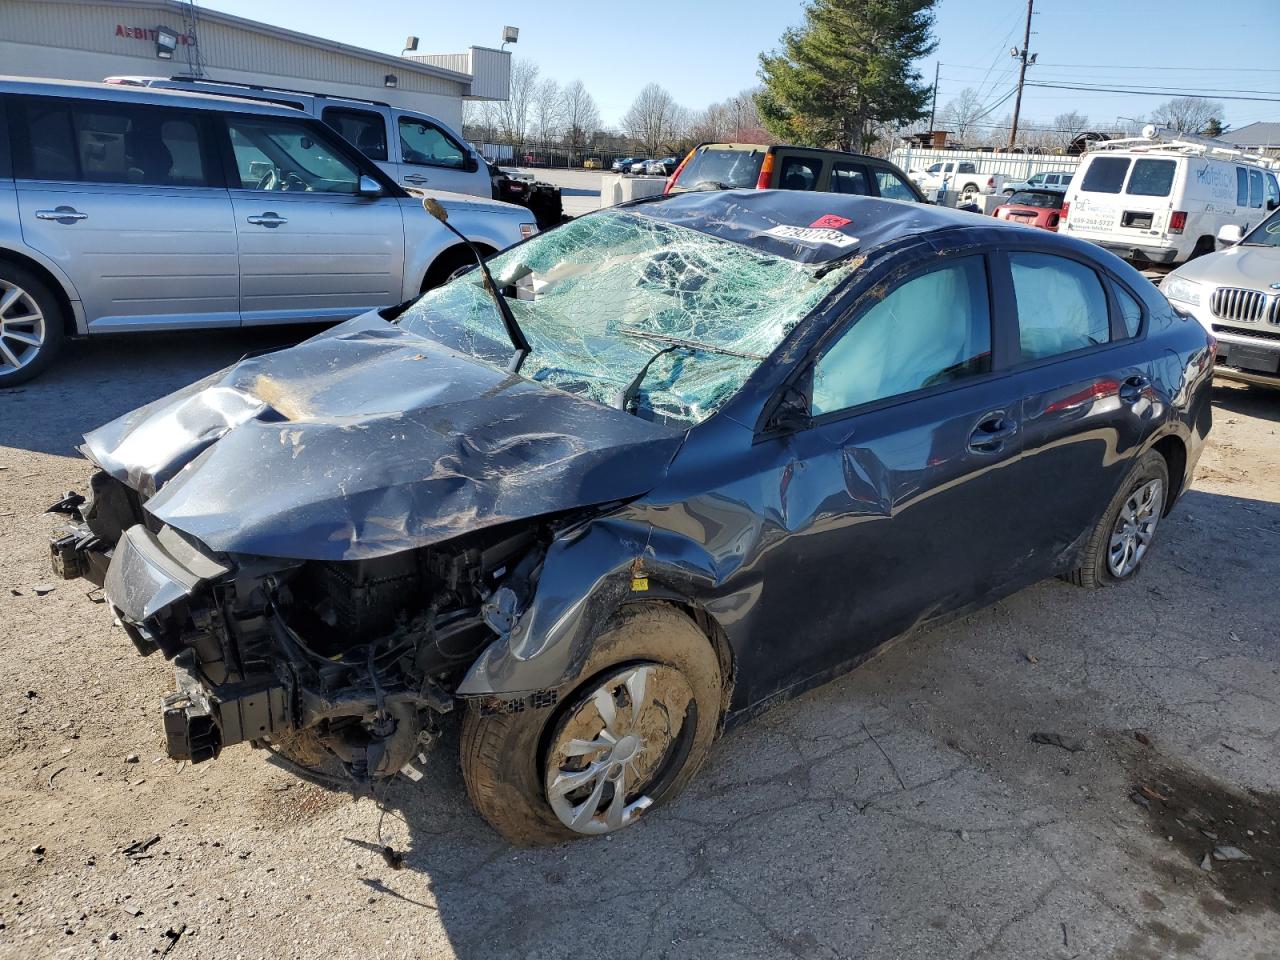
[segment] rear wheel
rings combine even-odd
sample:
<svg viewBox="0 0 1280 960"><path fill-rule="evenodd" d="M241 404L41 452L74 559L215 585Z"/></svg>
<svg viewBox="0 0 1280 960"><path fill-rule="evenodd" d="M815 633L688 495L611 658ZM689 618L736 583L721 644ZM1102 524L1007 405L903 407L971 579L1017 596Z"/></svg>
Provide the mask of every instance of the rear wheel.
<svg viewBox="0 0 1280 960"><path fill-rule="evenodd" d="M56 298L46 285L27 270L12 264L0 262L0 387L14 386L35 377L53 361L62 344L64 328L63 312Z"/></svg>
<svg viewBox="0 0 1280 960"><path fill-rule="evenodd" d="M1104 515L1090 535L1081 566L1069 575L1070 581L1087 588L1096 588L1130 579L1137 574L1151 547L1157 528L1164 513L1170 487L1168 468L1165 459L1157 452L1151 451L1144 455L1132 469Z"/></svg>
<svg viewBox="0 0 1280 960"><path fill-rule="evenodd" d="M980 189L978 185L974 183L967 183L963 188L961 194L961 200L964 202L974 202L980 193Z"/></svg>
<svg viewBox="0 0 1280 960"><path fill-rule="evenodd" d="M531 710L486 715L473 707L464 720L461 750L464 777L472 804L499 833L517 845L543 845L615 831L634 823L646 811L681 792L705 759L718 725L722 682L718 657L707 639L689 618L671 608L656 606L625 610L597 641L580 685L553 711Z"/></svg>

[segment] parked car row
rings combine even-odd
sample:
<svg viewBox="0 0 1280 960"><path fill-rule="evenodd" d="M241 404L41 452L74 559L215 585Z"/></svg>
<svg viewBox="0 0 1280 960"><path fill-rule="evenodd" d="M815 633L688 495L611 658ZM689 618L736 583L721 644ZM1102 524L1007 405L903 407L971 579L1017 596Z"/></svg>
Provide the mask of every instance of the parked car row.
<svg viewBox="0 0 1280 960"><path fill-rule="evenodd" d="M387 171L314 115L274 103L135 85L6 80L0 82L0 385L14 386L49 366L66 335L295 323L331 323L416 296L474 263L472 250L426 211ZM477 196L440 194L451 224L484 254L506 248L538 231L528 210ZM492 189L485 168L485 197Z"/></svg>

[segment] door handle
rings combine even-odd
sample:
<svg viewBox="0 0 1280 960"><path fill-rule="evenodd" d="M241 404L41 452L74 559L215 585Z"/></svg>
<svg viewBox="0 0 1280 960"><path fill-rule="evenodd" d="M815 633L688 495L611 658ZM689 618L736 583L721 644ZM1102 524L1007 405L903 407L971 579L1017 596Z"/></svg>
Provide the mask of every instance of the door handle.
<svg viewBox="0 0 1280 960"><path fill-rule="evenodd" d="M427 176L419 174L410 174L403 177L403 180L408 183L417 184L424 184L429 182L429 178Z"/></svg>
<svg viewBox="0 0 1280 960"><path fill-rule="evenodd" d="M1140 399L1151 384L1150 379L1144 375L1133 375L1124 380L1121 384L1119 390L1119 397L1122 402L1129 404L1134 404Z"/></svg>
<svg viewBox="0 0 1280 960"><path fill-rule="evenodd" d="M60 206L52 210L38 210L34 213L37 219L53 221L68 224L88 218L88 214L80 212L69 206Z"/></svg>
<svg viewBox="0 0 1280 960"><path fill-rule="evenodd" d="M288 222L287 218L282 217L272 211L268 211L261 215L247 217L247 222L251 224L265 226L273 228Z"/></svg>
<svg viewBox="0 0 1280 960"><path fill-rule="evenodd" d="M979 422L970 435L968 445L970 452L989 453L999 452L1007 441L1016 435L1019 429L1017 423L1002 412L994 412L987 415Z"/></svg>

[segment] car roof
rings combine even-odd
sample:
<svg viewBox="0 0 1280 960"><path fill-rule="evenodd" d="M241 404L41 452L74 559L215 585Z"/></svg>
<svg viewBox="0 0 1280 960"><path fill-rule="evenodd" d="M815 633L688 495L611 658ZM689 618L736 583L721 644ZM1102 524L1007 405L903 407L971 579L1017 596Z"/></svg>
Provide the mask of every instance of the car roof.
<svg viewBox="0 0 1280 960"><path fill-rule="evenodd" d="M904 237L957 228L1007 229L1022 235L1024 227L954 209L927 204L844 194L782 190L689 191L662 198L647 198L622 205L631 212L745 245L761 252L808 264L821 264Z"/></svg>
<svg viewBox="0 0 1280 960"><path fill-rule="evenodd" d="M22 77L0 76L0 93L55 97L71 97L107 102L131 103L210 110L219 110L293 117L304 115L300 110L265 101L179 90L144 86Z"/></svg>
<svg viewBox="0 0 1280 960"><path fill-rule="evenodd" d="M699 144L698 148L770 151L777 151L782 150L833 157L855 157L862 160L880 163L885 163L881 159L868 155L846 151L790 144L770 144L743 142L708 142Z"/></svg>

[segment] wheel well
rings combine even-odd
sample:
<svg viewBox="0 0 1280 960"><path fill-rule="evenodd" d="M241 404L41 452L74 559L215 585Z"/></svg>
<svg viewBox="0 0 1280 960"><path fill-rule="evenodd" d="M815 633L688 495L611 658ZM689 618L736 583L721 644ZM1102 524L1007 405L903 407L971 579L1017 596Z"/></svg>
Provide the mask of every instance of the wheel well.
<svg viewBox="0 0 1280 960"><path fill-rule="evenodd" d="M1214 237L1207 235L1201 235L1197 240L1190 257L1194 257L1214 252L1216 248L1216 241Z"/></svg>
<svg viewBox="0 0 1280 960"><path fill-rule="evenodd" d="M444 250L434 259L424 275L421 292L425 292L443 283L454 269L473 259L471 251L465 244L459 243ZM494 248L486 244L478 242L473 245L486 258L496 252Z"/></svg>
<svg viewBox="0 0 1280 960"><path fill-rule="evenodd" d="M1184 481L1187 455L1185 445L1181 439L1172 435L1161 438L1152 448L1165 459L1170 479L1170 494L1166 500L1165 513L1169 511L1180 493Z"/></svg>
<svg viewBox="0 0 1280 960"><path fill-rule="evenodd" d="M694 604L670 599L657 599L642 602L667 606L689 617L706 637L716 654L720 665L722 684L720 715L718 725L722 731L732 698L736 678L733 654L726 632L716 619L703 608Z"/></svg>
<svg viewBox="0 0 1280 960"><path fill-rule="evenodd" d="M0 249L0 261L7 262L30 272L46 285L57 300L63 315L64 332L68 335L76 335L75 314L71 304L71 299L60 281L46 268L37 261L10 249Z"/></svg>

